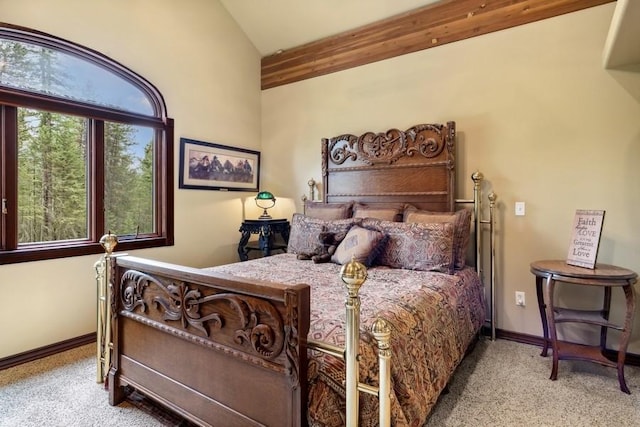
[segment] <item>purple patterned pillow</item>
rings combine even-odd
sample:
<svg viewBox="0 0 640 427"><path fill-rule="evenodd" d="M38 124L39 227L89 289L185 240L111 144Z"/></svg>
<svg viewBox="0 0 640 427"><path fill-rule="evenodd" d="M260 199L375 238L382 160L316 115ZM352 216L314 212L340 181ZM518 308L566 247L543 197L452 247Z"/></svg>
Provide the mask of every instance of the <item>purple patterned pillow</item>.
<svg viewBox="0 0 640 427"><path fill-rule="evenodd" d="M365 219L362 224L363 227L380 231L388 236L388 240L375 263L395 268L428 271L434 271L453 274L455 265L454 250L454 225L446 222L424 224L420 223L403 223Z"/></svg>
<svg viewBox="0 0 640 427"><path fill-rule="evenodd" d="M374 218L379 220L396 221L403 221L403 213L405 208L405 204L399 204L396 206L373 206L360 203L353 203L353 218Z"/></svg>
<svg viewBox="0 0 640 427"><path fill-rule="evenodd" d="M333 220L346 219L352 217L352 202L340 203L333 203L315 202L307 200L304 206L304 214L309 217L325 220Z"/></svg>
<svg viewBox="0 0 640 427"><path fill-rule="evenodd" d="M343 265L347 263L353 259L369 267L379 254L379 249L381 249L381 245L385 243L385 235L380 231L364 228L354 225L349 231L336 250L331 259L332 262Z"/></svg>
<svg viewBox="0 0 640 427"><path fill-rule="evenodd" d="M359 223L359 219L350 218L339 220L325 220L316 218L312 218L299 213L294 213L292 217L290 233L287 250L288 253L308 253L312 252L318 247L319 243L318 239L320 232L325 231L337 233L343 232L347 232L354 224Z"/></svg>
<svg viewBox="0 0 640 427"><path fill-rule="evenodd" d="M470 209L462 209L455 212L438 212L419 210L414 208L405 210L404 215L404 221L408 223L420 222L421 223L427 223L446 222L454 224L454 241L455 269L462 269L466 264L466 256L470 240L471 220L472 214Z"/></svg>

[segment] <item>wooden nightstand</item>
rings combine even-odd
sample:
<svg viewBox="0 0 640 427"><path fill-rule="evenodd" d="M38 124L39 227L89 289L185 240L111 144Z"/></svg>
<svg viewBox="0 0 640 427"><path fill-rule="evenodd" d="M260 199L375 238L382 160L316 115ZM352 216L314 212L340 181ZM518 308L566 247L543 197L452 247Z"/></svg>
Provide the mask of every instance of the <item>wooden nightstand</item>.
<svg viewBox="0 0 640 427"><path fill-rule="evenodd" d="M289 236L290 226L289 221L285 219L265 219L261 220L244 220L239 230L242 234L238 246L238 253L241 261L248 261L248 253L253 250L258 250L262 252L263 256L270 256L272 251L278 250L282 251L286 251ZM257 233L259 239L255 242L249 242L250 236Z"/></svg>
<svg viewBox="0 0 640 427"><path fill-rule="evenodd" d="M563 260L534 261L531 266L531 271L536 277L536 291L543 328L544 344L541 355L545 357L550 343L553 351L553 365L550 380L557 380L558 360L563 359L585 360L617 368L620 389L626 393L630 393L624 377L624 364L634 316L635 298L633 286L638 276L635 272L612 265L597 264L595 269L582 268L569 265ZM603 305L601 310L579 310L555 307L553 298L556 281L581 285L604 287ZM591 346L557 340L556 323L573 322L601 326L600 346ZM623 326L609 322L609 316L611 300L611 289L620 286L624 292L626 300L626 312ZM608 327L621 331L617 362L613 362L604 356Z"/></svg>

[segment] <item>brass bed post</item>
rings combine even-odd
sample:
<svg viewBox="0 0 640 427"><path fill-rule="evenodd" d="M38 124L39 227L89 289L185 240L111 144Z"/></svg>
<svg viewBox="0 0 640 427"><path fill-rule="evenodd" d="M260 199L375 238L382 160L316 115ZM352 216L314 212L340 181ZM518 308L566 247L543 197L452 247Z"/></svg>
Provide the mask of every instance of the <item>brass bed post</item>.
<svg viewBox="0 0 640 427"><path fill-rule="evenodd" d="M105 371L103 364L103 339L104 335L102 322L103 316L102 312L105 298L104 293L104 289L105 273L107 269L106 265L105 254L94 265L96 273L97 307L97 329L96 333L97 337L96 344L97 344L96 353L96 376L97 383L104 383Z"/></svg>
<svg viewBox="0 0 640 427"><path fill-rule="evenodd" d="M390 341L391 331L387 322L381 318L377 318L372 327L372 332L378 344L379 380L378 394L379 402L379 427L390 427L391 407L391 356Z"/></svg>
<svg viewBox="0 0 640 427"><path fill-rule="evenodd" d="M359 382L359 363L358 359L360 326L360 303L359 290L367 277L367 271L364 265L352 259L352 260L341 268L340 277L347 288L348 293L345 302L346 313L345 348L340 347L308 338L308 349L328 354L345 362L346 426L358 426L359 418L359 392L363 392L379 397L379 427L389 427L391 418L391 359L392 353L390 348L391 332L388 322L381 318L377 319L371 327L371 331L378 344L379 380L379 386L377 387Z"/></svg>
<svg viewBox="0 0 640 427"><path fill-rule="evenodd" d="M489 268L489 277L490 285L489 289L490 309L490 316L491 340L496 340L495 311L495 228L495 206L497 195L493 192L489 193L487 197L489 201L489 219L482 219L482 195L481 184L484 177L481 172L477 171L472 174L471 178L474 183L474 195L472 200L464 199L456 199L454 203L461 204L473 204L474 222L474 231L475 249L474 254L476 271L480 278L483 279L483 261L482 257L483 249L482 225L489 224L489 255L490 259Z"/></svg>
<svg viewBox="0 0 640 427"><path fill-rule="evenodd" d="M359 380L358 353L359 347L360 307L360 299L358 293L361 286L365 281L367 277L367 271L364 265L352 259L349 263L345 264L341 269L340 274L341 279L346 286L348 293L345 303L346 311L345 363L346 377L345 391L346 393L346 426L358 426L359 404L358 390Z"/></svg>
<svg viewBox="0 0 640 427"><path fill-rule="evenodd" d="M492 191L488 196L490 204L489 209L489 218L488 220L490 232L490 279L491 301L491 334L492 340L496 340L495 313L495 215L494 210L497 197Z"/></svg>
<svg viewBox="0 0 640 427"><path fill-rule="evenodd" d="M105 235L100 239L100 243L105 250L105 254L94 265L96 272L97 296L97 353L96 357L97 367L97 383L103 383L109 370L111 362L111 285L111 279L110 275L111 271L112 255L114 249L118 242L117 236L109 233Z"/></svg>
<svg viewBox="0 0 640 427"><path fill-rule="evenodd" d="M312 177L308 182L307 184L309 188L309 199L310 201L314 201L315 199L315 188L316 182Z"/></svg>
<svg viewBox="0 0 640 427"><path fill-rule="evenodd" d="M483 272L481 255L482 251L481 215L481 206L482 202L481 191L481 182L484 177L482 173L477 171L472 174L471 178L474 183L474 197L473 202L474 206L475 236L475 265L477 273L481 278Z"/></svg>
<svg viewBox="0 0 640 427"><path fill-rule="evenodd" d="M302 196L301 199L303 203L303 214L306 214L306 203L307 201L311 201L311 202L315 201L315 191L316 181L312 178L311 177L307 183L307 184L309 188L309 196L305 195Z"/></svg>
<svg viewBox="0 0 640 427"><path fill-rule="evenodd" d="M482 219L480 181L485 177L479 172L475 172L472 177L475 184L474 192L478 201L474 202L478 213L476 219L476 235L477 233L476 247L477 255L479 258L482 251L482 233L478 231L481 224L489 224L489 296L490 304L491 340L496 341L496 264L495 233L495 212L494 214L497 196L493 191L486 196L489 201L489 219ZM480 265L482 265L482 260L480 260ZM481 266L479 272L483 270Z"/></svg>

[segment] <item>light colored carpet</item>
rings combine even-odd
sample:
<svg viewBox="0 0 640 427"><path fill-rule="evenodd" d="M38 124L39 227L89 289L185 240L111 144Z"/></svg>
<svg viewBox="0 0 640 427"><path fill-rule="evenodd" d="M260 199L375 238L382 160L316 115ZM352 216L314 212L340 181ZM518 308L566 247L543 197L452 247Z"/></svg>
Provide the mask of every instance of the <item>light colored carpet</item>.
<svg viewBox="0 0 640 427"><path fill-rule="evenodd" d="M449 385L450 393L442 395L427 423L427 427L446 426L564 426L568 427L595 426L640 426L640 368L625 366L625 376L631 395L620 392L616 369L581 361L559 361L558 379L554 381L549 380L552 362L551 356L544 358L540 356L541 348L504 340L482 340L457 369Z"/></svg>
<svg viewBox="0 0 640 427"><path fill-rule="evenodd" d="M165 422L165 417L151 410L146 413L128 401L114 408L108 404L108 393L103 384L96 383L96 344L81 347L52 356L0 371L0 427L87 427L94 426L145 427L179 425Z"/></svg>
<svg viewBox="0 0 640 427"><path fill-rule="evenodd" d="M628 396L619 390L615 369L586 362L560 361L558 381L550 381L551 357L542 358L538 347L501 340L493 342L483 339L462 363L452 379L448 393L443 395L429 418L428 427L449 426L640 426L640 367L626 367L626 379L632 394ZM135 427L174 426L182 424L173 417L161 414L147 406L126 402L116 407L109 406L107 391L95 381L96 369L94 356L95 346L89 345L37 361L0 371L0 427L87 426L120 426Z"/></svg>

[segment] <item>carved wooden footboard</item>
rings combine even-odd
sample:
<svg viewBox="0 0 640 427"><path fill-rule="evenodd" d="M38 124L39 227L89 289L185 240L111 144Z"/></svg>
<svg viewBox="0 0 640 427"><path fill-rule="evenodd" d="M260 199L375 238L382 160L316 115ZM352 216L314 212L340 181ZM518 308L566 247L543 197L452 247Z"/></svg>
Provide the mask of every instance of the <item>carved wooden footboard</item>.
<svg viewBox="0 0 640 427"><path fill-rule="evenodd" d="M123 386L130 385L199 425L242 426L266 425L297 426L305 421L307 360L306 339L309 327L309 287L305 285L287 286L266 282L236 279L195 269L127 256L112 257L112 282L113 358L108 376L109 404L116 405L125 398Z"/></svg>

